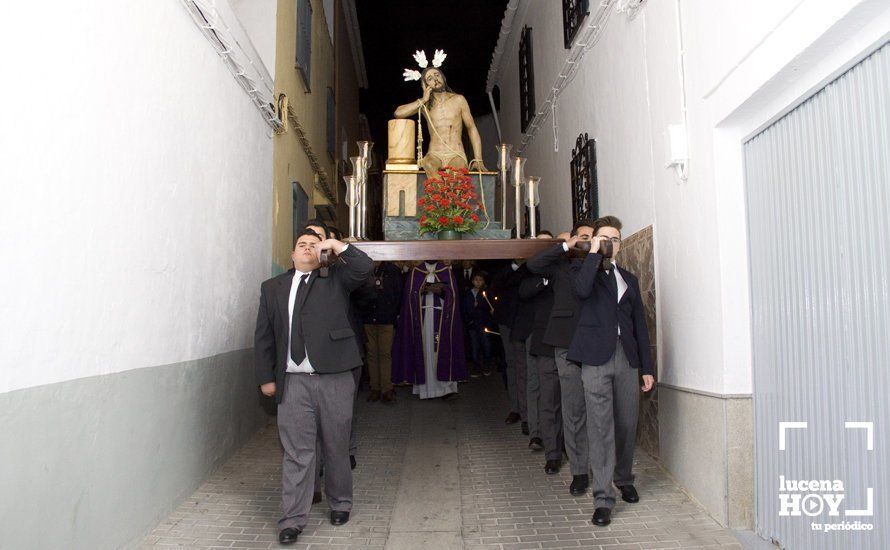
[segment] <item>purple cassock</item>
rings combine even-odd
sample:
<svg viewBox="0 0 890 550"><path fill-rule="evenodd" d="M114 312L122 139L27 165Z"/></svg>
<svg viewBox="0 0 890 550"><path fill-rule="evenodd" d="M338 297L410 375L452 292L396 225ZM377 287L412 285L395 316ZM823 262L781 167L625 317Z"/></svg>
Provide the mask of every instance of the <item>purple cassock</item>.
<svg viewBox="0 0 890 550"><path fill-rule="evenodd" d="M392 382L397 383L408 383L419 385L426 384L423 333L424 308L426 295L420 294L420 288L429 275L426 269L426 264L422 263L409 272L403 292L402 307L392 348ZM437 280L445 285L441 296L433 295L434 329L426 332L434 334L437 379L441 381L461 381L467 379L467 367L464 349L463 330L456 285L450 267L437 261L433 272Z"/></svg>

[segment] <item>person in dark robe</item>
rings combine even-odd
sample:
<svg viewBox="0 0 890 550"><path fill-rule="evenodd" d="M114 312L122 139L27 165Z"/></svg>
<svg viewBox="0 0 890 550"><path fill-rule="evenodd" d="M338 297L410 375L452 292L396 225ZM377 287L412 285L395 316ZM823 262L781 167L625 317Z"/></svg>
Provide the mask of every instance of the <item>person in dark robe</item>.
<svg viewBox="0 0 890 550"><path fill-rule="evenodd" d="M392 379L395 384L407 382L414 386L413 393L424 399L440 397L447 398L457 393L457 382L467 380L467 369L464 346L463 330L456 284L452 275L451 267L435 261L427 261L413 268L408 274L403 293L402 306L392 351Z"/></svg>

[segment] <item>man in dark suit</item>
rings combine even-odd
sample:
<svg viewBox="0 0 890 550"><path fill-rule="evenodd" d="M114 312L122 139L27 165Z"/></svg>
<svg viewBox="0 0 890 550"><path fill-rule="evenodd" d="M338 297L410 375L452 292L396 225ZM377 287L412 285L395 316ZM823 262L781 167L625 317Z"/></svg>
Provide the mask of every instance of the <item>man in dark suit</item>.
<svg viewBox="0 0 890 550"><path fill-rule="evenodd" d="M473 288L473 277L479 272L479 268L475 264L474 260L462 260L460 263L460 267L456 266L453 266L453 271L456 277L456 281L460 296L464 296L465 292Z"/></svg>
<svg viewBox="0 0 890 550"><path fill-rule="evenodd" d="M497 272L493 280L490 294L495 308L494 319L498 326L504 349L506 386L511 405L511 410L504 423L511 424L521 421L522 433L529 436L527 418L527 395L526 382L527 374L524 343L520 341L513 341L512 332L516 317L517 304L519 300L518 292L522 279L527 272L527 268L522 267L523 260L515 260Z"/></svg>
<svg viewBox="0 0 890 550"><path fill-rule="evenodd" d="M528 394L530 425L532 412L536 413L536 424L539 441L545 452L545 474L557 474L561 467L564 446L560 397L560 382L554 358L554 348L543 341L554 301L554 294L550 279L530 273L522 282L520 288L520 299L529 302L534 306L532 330L527 342ZM535 237L552 239L552 234L542 231Z"/></svg>
<svg viewBox="0 0 890 550"><path fill-rule="evenodd" d="M548 279L553 289L553 304L542 342L555 348L553 352L559 377L563 431L567 453L573 478L569 490L573 496L583 496L589 485L589 468L587 418L580 364L568 360L566 356L578 322L580 303L574 291L567 244L561 243L548 248L528 260L527 265L530 271ZM558 235L562 240L589 241L593 236L593 221L581 220L575 224L570 233Z"/></svg>
<svg viewBox="0 0 890 550"><path fill-rule="evenodd" d="M520 282L515 303L515 310L509 330L509 339L516 366L516 386L524 416L521 425L522 434L530 436L528 446L531 450L539 451L544 448L540 435L538 423L538 404L539 384L536 371L532 373L528 363L528 348L527 343L533 329L535 309L533 298L524 299L519 291L523 281L532 276L524 262L517 271Z"/></svg>
<svg viewBox="0 0 890 550"><path fill-rule="evenodd" d="M282 479L282 498L283 516L279 522L279 543L292 544L307 523L312 498L316 451L316 436L320 434L320 446L326 460L326 496L331 507L330 522L335 525L347 523L352 506L352 478L349 456L349 443L355 387L353 369L361 367L362 361L356 335L349 318L349 294L369 277L372 269L372 260L358 249L333 239L322 240L314 230L304 230L299 233L292 257L295 268L262 284L255 336L255 360L256 378L263 395L274 396L278 405L278 428L284 452ZM319 254L328 248L339 256L326 277L319 276Z"/></svg>
<svg viewBox="0 0 890 550"><path fill-rule="evenodd" d="M614 482L626 502L637 502L639 497L633 485L634 478L632 470L638 414L639 390L650 391L654 385L654 369L650 354L650 344L638 279L615 263L621 240L621 222L612 215L594 221L594 235L589 253L584 260L572 262L573 285L581 304L579 324L570 345L567 359L580 363L588 417L588 433L595 511L592 520L595 525L609 525L615 501ZM599 252L602 242L607 240L612 243L612 254L607 258ZM573 237L566 245L572 248L576 242Z"/></svg>
<svg viewBox="0 0 890 550"><path fill-rule="evenodd" d="M386 403L395 402L395 396L391 375L391 358L395 324L400 311L403 285L402 274L399 268L388 262L375 262L373 276L361 290L358 306L361 312L366 338L366 355L370 386L370 390L367 401L372 402L380 400Z"/></svg>

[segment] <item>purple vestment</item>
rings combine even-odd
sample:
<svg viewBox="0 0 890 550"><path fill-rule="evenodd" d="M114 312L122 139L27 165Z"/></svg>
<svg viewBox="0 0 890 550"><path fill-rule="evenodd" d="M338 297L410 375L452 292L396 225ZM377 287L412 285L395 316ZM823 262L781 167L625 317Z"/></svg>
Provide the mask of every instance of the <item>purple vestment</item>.
<svg viewBox="0 0 890 550"><path fill-rule="evenodd" d="M405 283L401 311L392 348L392 381L397 384L406 382L416 385L426 384L422 330L422 303L424 296L419 291L427 276L424 263L410 271ZM435 305L443 308L435 311L435 332L437 336L437 378L441 381L461 381L467 379L467 368L464 348L463 331L456 285L450 267L438 262L435 269L437 278L446 286L441 296L435 297Z"/></svg>

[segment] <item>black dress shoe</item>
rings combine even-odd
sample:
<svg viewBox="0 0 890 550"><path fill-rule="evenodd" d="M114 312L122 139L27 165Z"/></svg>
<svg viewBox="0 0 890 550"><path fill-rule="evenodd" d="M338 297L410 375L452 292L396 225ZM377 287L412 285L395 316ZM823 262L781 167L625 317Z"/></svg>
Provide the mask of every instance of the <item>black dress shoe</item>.
<svg viewBox="0 0 890 550"><path fill-rule="evenodd" d="M528 447L532 450L537 451L543 450L543 443L540 437L535 437L530 440Z"/></svg>
<svg viewBox="0 0 890 550"><path fill-rule="evenodd" d="M574 475L570 487L570 494L573 496L580 496L584 495L586 491L589 486L589 478L587 474L582 475Z"/></svg>
<svg viewBox="0 0 890 550"><path fill-rule="evenodd" d="M505 421L506 424L514 424L520 420L520 418L519 414L514 412L510 412L507 417Z"/></svg>
<svg viewBox="0 0 890 550"><path fill-rule="evenodd" d="M346 511L331 511L330 516L330 524L337 526L342 525L348 522L350 516L350 512Z"/></svg>
<svg viewBox="0 0 890 550"><path fill-rule="evenodd" d="M294 528L286 528L279 532L279 544L293 544L297 542L298 536L301 532L301 530Z"/></svg>
<svg viewBox="0 0 890 550"><path fill-rule="evenodd" d="M592 523L598 526L608 526L611 522L611 508L602 507L596 508L592 519Z"/></svg>
<svg viewBox="0 0 890 550"><path fill-rule="evenodd" d="M639 502L639 497L638 493L633 485L624 485L622 486L618 486L619 491L621 492L622 500L629 503L635 503Z"/></svg>
<svg viewBox="0 0 890 550"><path fill-rule="evenodd" d="M555 474L559 472L561 467L561 460L547 460L544 469L546 474Z"/></svg>
<svg viewBox="0 0 890 550"><path fill-rule="evenodd" d="M526 422L522 422L521 425L521 431L523 435L529 435L529 430L528 423Z"/></svg>
<svg viewBox="0 0 890 550"><path fill-rule="evenodd" d="M350 465L352 470L354 470L357 464L356 459L354 455L350 455Z"/></svg>

